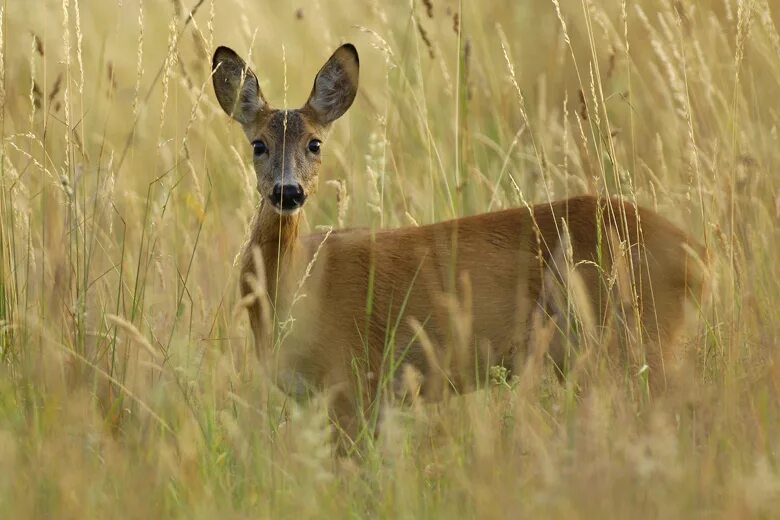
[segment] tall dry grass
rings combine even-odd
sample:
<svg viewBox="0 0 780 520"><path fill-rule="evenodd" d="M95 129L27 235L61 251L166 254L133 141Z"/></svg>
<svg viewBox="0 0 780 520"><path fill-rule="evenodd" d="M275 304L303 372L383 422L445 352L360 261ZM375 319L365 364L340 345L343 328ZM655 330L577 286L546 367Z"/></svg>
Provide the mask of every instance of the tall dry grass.
<svg viewBox="0 0 780 520"><path fill-rule="evenodd" d="M776 345L780 334L780 274L777 265L780 195L777 93L780 89L780 7L769 0L444 2L314 1L298 5L258 0L6 1L1 5L0 120L0 516L76 518L113 516L402 517L773 517L780 511L780 415ZM659 400L647 397L642 377L596 356L564 385L534 355L514 377L495 369L490 388L436 405L388 406L379 438L366 442L359 458L339 461L330 456L328 422L322 398L297 408L266 382L250 347L250 333L238 300L235 260L257 202L248 144L216 105L210 85L210 55L222 43L250 57L267 98L276 105L303 103L319 65L341 41L357 44L362 66L360 96L326 143L321 191L306 208L306 226L402 226L584 193L618 194L661 212L706 242L713 259L713 294L688 347L694 360L687 386Z"/></svg>

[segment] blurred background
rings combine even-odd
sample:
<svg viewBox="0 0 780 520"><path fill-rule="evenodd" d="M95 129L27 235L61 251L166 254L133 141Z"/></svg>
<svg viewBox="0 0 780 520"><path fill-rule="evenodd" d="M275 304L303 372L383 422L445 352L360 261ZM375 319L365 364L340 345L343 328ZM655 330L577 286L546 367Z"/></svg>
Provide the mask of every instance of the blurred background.
<svg viewBox="0 0 780 520"><path fill-rule="evenodd" d="M780 196L777 93L780 86L780 7L771 0L611 0L283 2L256 0L8 0L1 6L0 332L0 510L10 515L103 516L114 510L138 516L232 513L266 516L513 516L517 514L683 516L717 511L728 516L777 512L780 485L776 457L778 422L776 347L780 326L777 257ZM245 312L238 306L236 258L258 203L249 142L217 105L211 85L211 55L218 44L232 47L251 64L271 105L297 107L305 102L319 66L344 41L356 44L361 62L359 97L324 142L319 192L305 208L305 227L404 227L586 193L618 195L658 211L706 243L713 261L713 294L693 345L697 365L688 395L671 403L647 399L630 374L603 374L587 393L541 378L521 392L507 381L451 406L397 411L364 464L332 460L327 454L328 427L322 406L315 403L284 419L278 395L256 376Z"/></svg>

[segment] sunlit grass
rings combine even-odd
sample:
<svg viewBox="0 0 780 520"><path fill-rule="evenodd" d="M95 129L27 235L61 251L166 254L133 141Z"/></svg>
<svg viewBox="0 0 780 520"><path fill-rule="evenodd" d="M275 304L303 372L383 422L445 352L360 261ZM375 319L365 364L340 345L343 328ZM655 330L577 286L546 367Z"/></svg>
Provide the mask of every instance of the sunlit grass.
<svg viewBox="0 0 780 520"><path fill-rule="evenodd" d="M286 517L614 517L775 516L780 508L778 369L775 350L780 331L777 226L780 217L779 140L780 9L769 0L442 2L401 3L336 1L293 4L247 0L61 0L2 4L0 219L0 517L219 516ZM236 259L258 201L247 140L216 104L209 77L214 46L227 44L251 61L267 99L275 106L303 104L319 65L345 40L355 43L361 55L360 93L325 143L321 190L307 205L303 227L398 227L588 193L616 194L656 210L705 242L712 260L712 294L687 347L694 362L686 386L663 398L648 398L641 376L596 356L562 385L543 361L531 355L515 376L494 372L488 389L433 405L419 403L383 410L381 434L362 443L359 458L333 458L324 396L298 408L271 386L254 355L248 323L239 298Z"/></svg>

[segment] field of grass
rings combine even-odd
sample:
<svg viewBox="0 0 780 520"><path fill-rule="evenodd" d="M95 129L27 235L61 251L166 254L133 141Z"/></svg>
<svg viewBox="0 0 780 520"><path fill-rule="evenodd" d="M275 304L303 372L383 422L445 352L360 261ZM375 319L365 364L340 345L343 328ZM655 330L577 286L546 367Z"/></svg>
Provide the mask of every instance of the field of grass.
<svg viewBox="0 0 780 520"><path fill-rule="evenodd" d="M780 269L777 264L780 210L780 5L773 0L544 0L387 2L346 0L295 2L263 0L3 0L0 16L0 518L219 517L287 518L768 517L780 516ZM618 194L662 213L706 244L712 259L712 293L688 345L692 360L687 384L670 395L650 398L644 390L643 375L624 371L599 358L584 373L560 385L545 366L529 365L508 381L499 374L489 389L434 404L387 408L380 435L349 460L332 457L326 408L321 398L301 407L286 403L258 369L245 312L239 305L236 259L258 201L248 142L218 106L210 83L211 54L217 45L228 45L250 60L269 102L278 107L303 104L319 65L344 41L354 42L361 55L360 92L325 144L320 189L306 206L304 227L403 227L583 193Z"/></svg>

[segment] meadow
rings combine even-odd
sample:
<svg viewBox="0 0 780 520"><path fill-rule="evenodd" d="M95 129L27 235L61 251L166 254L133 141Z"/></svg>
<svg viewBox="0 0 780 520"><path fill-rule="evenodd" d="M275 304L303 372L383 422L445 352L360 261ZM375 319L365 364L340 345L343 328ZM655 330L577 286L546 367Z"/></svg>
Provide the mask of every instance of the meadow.
<svg viewBox="0 0 780 520"><path fill-rule="evenodd" d="M768 518L780 515L780 358L780 271L777 264L780 210L780 4L774 0L542 0L478 2L469 0L284 2L265 0L3 0L0 10L0 518L241 518L691 518ZM291 403L263 376L239 294L236 260L258 201L249 142L216 103L211 83L211 56L217 45L228 45L248 59L271 105L297 107L305 101L317 70L339 43L354 42L362 57L358 99L324 142L320 189L304 209L305 229L410 226L585 193L618 195L661 213L707 245L711 261L711 292L685 345L692 359L685 385L666 395L649 395L644 372L627 371L596 352L561 384L546 363L532 357L513 374L496 371L488 388L436 404L387 405L380 433L348 458L334 457L324 396L302 406Z"/></svg>

